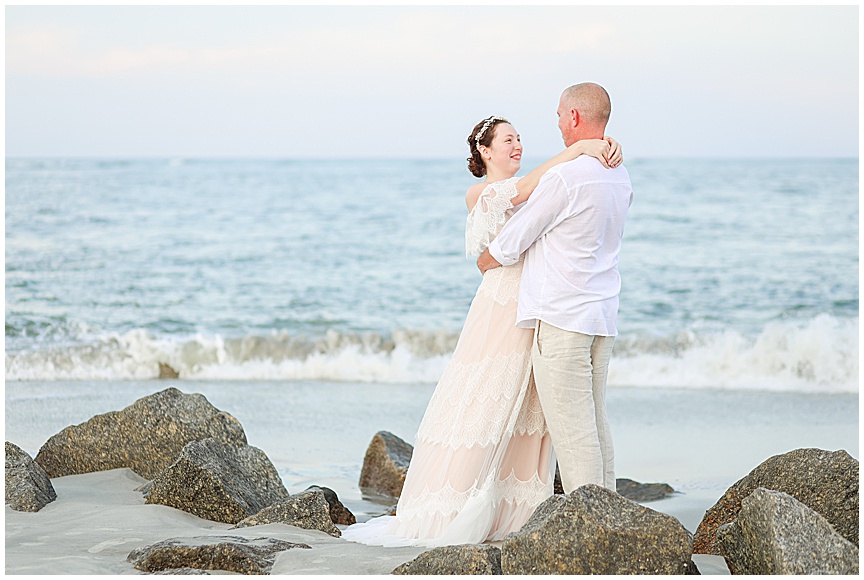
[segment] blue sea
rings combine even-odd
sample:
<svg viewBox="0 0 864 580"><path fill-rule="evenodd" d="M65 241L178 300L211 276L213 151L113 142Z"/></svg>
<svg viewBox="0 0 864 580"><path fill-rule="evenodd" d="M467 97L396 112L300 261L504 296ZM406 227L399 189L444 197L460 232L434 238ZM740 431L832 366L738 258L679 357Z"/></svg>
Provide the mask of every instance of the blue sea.
<svg viewBox="0 0 864 580"><path fill-rule="evenodd" d="M465 189L474 182L461 160L212 160L178 159L6 159L5 201L6 381L124 381L157 378L161 362L178 371L181 381L311 381L406 385L436 383L450 355L481 276L464 251ZM627 162L636 195L627 222L620 264L623 285L610 387L748 390L858 394L859 224L858 159L736 160L688 159L638 159ZM523 168L533 168L540 160L526 159Z"/></svg>

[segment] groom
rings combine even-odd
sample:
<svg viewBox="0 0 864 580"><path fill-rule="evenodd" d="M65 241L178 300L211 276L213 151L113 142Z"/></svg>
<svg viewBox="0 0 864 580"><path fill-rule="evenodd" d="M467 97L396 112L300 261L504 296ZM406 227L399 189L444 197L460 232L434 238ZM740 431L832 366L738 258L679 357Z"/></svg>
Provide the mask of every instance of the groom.
<svg viewBox="0 0 864 580"><path fill-rule="evenodd" d="M517 310L517 327L535 328L532 361L537 390L557 456L565 494L590 482L616 490L612 438L606 415L605 392L608 367L614 341L621 283L617 266L628 208L632 201L632 188L626 168L607 169L594 158L586 155L554 167L545 174L524 207L513 216L477 261L480 271L515 263L526 250ZM565 89L558 105L559 127L566 146L584 139L603 139L611 110L609 95L600 85L583 82Z"/></svg>

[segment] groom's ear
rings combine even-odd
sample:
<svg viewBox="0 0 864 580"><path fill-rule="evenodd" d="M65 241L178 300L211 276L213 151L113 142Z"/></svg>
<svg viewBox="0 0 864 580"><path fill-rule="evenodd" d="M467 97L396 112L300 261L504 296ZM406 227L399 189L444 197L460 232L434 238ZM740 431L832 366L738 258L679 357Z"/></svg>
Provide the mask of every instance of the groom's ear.
<svg viewBox="0 0 864 580"><path fill-rule="evenodd" d="M573 122L574 127L578 126L581 122L581 117L578 110L574 108L575 109L571 109L571 115Z"/></svg>

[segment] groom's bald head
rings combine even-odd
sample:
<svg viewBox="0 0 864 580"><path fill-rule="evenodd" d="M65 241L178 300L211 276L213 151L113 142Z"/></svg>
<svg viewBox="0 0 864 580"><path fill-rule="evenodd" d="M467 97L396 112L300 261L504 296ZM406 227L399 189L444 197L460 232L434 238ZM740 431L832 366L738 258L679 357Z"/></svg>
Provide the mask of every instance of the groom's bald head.
<svg viewBox="0 0 864 580"><path fill-rule="evenodd" d="M611 112L611 102L607 91L601 86L594 83L587 82L574 85L566 89L562 95L562 100L568 108L577 109L582 116L586 117L586 121L605 126L609 119Z"/></svg>
<svg viewBox="0 0 864 580"><path fill-rule="evenodd" d="M579 83L564 90L559 101L558 114L558 123L564 143L568 146L577 141L584 139L594 139L603 138L605 130L611 111L611 103L608 94L604 88L594 83Z"/></svg>

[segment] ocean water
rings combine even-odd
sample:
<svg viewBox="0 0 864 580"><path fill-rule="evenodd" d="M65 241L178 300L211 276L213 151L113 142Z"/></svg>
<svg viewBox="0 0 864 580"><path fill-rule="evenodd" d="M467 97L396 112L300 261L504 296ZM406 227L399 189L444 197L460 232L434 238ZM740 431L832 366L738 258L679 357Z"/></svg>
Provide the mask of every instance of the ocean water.
<svg viewBox="0 0 864 580"><path fill-rule="evenodd" d="M436 383L448 359L481 276L464 254L464 190L474 181L459 160L328 161L149 159L6 159L6 381L117 381L156 378L162 362L179 371L181 380L347 382L401 385ZM638 159L627 163L635 191L619 264L623 280L618 337L609 379L611 387L758 390L810 393L858 393L858 160L662 160Z"/></svg>

